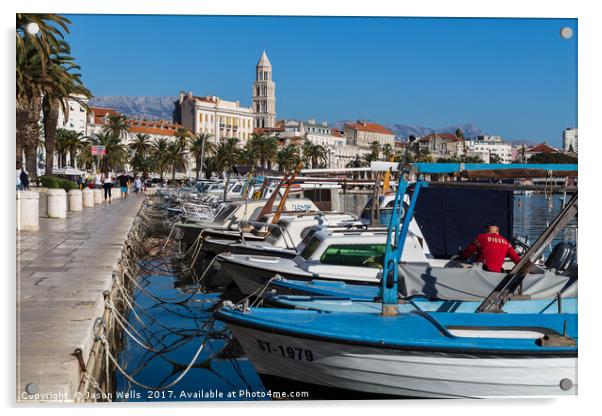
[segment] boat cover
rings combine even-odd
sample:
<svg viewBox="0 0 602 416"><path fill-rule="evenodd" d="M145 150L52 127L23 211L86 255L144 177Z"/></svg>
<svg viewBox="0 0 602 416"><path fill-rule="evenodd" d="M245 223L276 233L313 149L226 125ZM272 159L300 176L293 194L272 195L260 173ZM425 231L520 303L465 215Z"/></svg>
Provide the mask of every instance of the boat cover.
<svg viewBox="0 0 602 416"><path fill-rule="evenodd" d="M404 263L399 265L398 274L399 279L398 290L402 296L423 295L433 299L474 300L480 300L486 298L495 288L506 275L505 273L496 273L483 270L482 265L476 265L466 268L451 268L433 267L428 264L412 264ZM553 298L559 293L564 297L577 297L577 272L559 274L552 270L538 270L538 273L528 273L522 283L522 294L529 295L533 299Z"/></svg>
<svg viewBox="0 0 602 416"><path fill-rule="evenodd" d="M437 258L449 258L457 254L460 248L465 248L479 234L484 232L485 223L494 223L500 227L500 234L509 240L513 237L513 191L506 191L483 189L461 189L429 188L421 188L416 204L414 216L428 244L431 254Z"/></svg>

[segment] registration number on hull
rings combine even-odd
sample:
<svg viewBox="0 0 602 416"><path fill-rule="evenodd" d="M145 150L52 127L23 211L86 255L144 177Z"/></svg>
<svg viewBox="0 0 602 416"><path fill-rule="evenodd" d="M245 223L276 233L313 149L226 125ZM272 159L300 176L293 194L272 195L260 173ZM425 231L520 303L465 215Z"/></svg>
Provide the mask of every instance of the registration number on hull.
<svg viewBox="0 0 602 416"><path fill-rule="evenodd" d="M285 358L306 361L314 361L314 355L311 350L302 348L283 345L274 344L264 340L257 339L257 344L259 349L266 352L274 354L278 354Z"/></svg>

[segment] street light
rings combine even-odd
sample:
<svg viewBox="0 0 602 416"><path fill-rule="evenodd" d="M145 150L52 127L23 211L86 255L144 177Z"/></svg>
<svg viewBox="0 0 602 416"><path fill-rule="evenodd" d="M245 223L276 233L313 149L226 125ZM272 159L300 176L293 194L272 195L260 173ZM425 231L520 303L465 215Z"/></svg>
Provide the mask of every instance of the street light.
<svg viewBox="0 0 602 416"><path fill-rule="evenodd" d="M40 28L38 24L34 22L33 22L26 24L26 30L28 34L34 36L39 32Z"/></svg>

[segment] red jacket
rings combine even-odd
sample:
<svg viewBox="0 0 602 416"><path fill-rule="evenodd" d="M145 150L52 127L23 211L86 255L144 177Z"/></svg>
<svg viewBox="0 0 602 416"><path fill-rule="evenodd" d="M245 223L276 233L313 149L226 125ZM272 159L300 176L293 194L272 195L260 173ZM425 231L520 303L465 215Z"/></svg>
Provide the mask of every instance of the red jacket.
<svg viewBox="0 0 602 416"><path fill-rule="evenodd" d="M477 262L483 263L485 270L493 272L501 272L502 266L507 255L515 263L520 262L520 257L516 252L511 245L505 238L498 234L492 233L485 233L477 235L475 239L464 251L462 255L465 260L478 253Z"/></svg>

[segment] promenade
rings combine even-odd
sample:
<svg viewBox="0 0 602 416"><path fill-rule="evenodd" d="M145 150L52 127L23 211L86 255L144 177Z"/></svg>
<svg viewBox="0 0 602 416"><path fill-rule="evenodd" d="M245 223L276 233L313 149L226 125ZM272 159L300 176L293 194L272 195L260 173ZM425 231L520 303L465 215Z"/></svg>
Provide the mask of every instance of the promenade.
<svg viewBox="0 0 602 416"><path fill-rule="evenodd" d="M36 232L17 232L17 401L70 401L78 388L81 374L77 358L71 355L76 348L83 349L83 356L87 358L94 340L93 329L95 320L102 315L104 308L102 292L111 288L113 267L120 257L123 243L144 198L132 195L126 200L114 200L111 205L105 204L85 209L81 212L69 212L67 219L40 218L40 230ZM29 385L27 391L38 396L29 396L24 388Z"/></svg>

